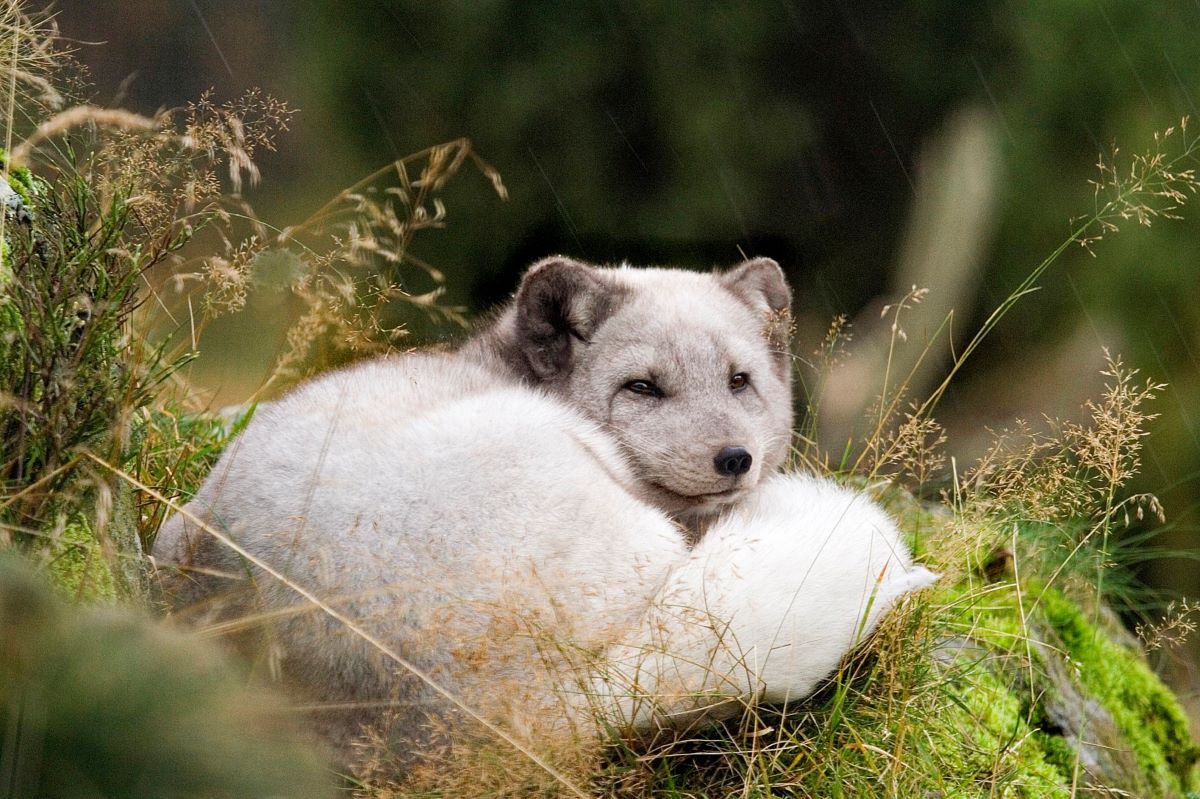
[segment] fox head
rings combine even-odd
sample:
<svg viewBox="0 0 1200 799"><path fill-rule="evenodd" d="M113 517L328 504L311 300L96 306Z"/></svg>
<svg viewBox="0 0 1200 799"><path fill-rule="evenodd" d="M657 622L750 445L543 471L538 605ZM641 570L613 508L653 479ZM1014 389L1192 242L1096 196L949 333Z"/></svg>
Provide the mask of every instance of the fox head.
<svg viewBox="0 0 1200 799"><path fill-rule="evenodd" d="M789 289L779 264L767 258L752 259L723 272L708 274L661 268L602 268L559 256L534 263L522 280L513 305L498 326L504 360L528 381L563 399L617 440L636 477L635 493L675 517L708 516L742 496L783 463L789 448L792 421Z"/></svg>

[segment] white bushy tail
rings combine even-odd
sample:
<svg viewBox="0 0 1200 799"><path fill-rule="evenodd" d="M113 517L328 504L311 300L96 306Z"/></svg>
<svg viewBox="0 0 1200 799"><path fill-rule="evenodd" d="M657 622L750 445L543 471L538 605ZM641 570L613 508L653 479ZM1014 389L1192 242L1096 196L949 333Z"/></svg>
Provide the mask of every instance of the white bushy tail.
<svg viewBox="0 0 1200 799"><path fill-rule="evenodd" d="M713 719L729 716L749 701L779 703L806 697L835 669L840 660L873 630L881 616L903 595L934 583L937 575L913 563L893 521L865 495L811 476L785 475L773 478L710 529L685 562L673 571L634 640L611 651L595 685L611 721L624 728L682 727L701 717Z"/></svg>

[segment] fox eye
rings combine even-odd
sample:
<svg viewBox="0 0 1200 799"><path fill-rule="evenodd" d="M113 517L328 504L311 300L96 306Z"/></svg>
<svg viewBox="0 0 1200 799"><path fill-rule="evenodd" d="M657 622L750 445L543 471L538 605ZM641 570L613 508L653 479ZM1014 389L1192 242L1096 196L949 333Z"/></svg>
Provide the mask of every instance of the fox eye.
<svg viewBox="0 0 1200 799"><path fill-rule="evenodd" d="M729 386L730 390L736 393L746 388L749 384L749 375L743 372L732 375L729 381Z"/></svg>
<svg viewBox="0 0 1200 799"><path fill-rule="evenodd" d="M663 394L660 388L652 381L644 379L628 381L622 388L636 394L661 398Z"/></svg>

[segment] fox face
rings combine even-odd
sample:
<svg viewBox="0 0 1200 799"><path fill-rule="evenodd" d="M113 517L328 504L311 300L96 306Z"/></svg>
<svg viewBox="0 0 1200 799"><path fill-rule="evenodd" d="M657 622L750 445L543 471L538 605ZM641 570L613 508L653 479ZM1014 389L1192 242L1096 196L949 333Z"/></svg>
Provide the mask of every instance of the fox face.
<svg viewBox="0 0 1200 799"><path fill-rule="evenodd" d="M635 474L634 494L675 517L707 516L740 498L783 463L787 453L792 422L791 369L787 338L790 292L778 264L768 259L752 259L724 273L702 274L670 269L599 268L560 257L535 263L522 282L508 323L500 326L510 341L509 358L520 358L529 381L560 397L608 433L618 444Z"/></svg>

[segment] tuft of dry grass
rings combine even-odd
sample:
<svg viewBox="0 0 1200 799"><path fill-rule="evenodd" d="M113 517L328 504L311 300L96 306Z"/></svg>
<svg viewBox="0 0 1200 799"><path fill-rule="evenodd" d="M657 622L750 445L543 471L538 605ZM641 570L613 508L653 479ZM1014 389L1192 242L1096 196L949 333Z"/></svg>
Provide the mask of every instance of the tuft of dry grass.
<svg viewBox="0 0 1200 799"><path fill-rule="evenodd" d="M420 232L445 227L448 212L440 194L468 161L488 180L498 197L505 199L508 193L498 172L478 156L468 139L458 139L400 158L341 191L302 223L277 231L275 247L299 243L299 263L293 289L305 306L300 318L287 335L288 348L275 367L267 383L290 382L329 364L395 350L407 334L398 312L402 308L463 325L463 309L442 305L445 275L411 252L412 241ZM413 270L434 287L416 292L410 287L417 282Z"/></svg>
<svg viewBox="0 0 1200 799"><path fill-rule="evenodd" d="M1179 647L1184 643L1196 632L1198 625L1195 617L1200 609L1199 603L1185 599L1177 601L1173 600L1168 603L1157 623L1141 623L1136 626L1135 632L1147 651Z"/></svg>
<svg viewBox="0 0 1200 799"><path fill-rule="evenodd" d="M1084 223L1075 241L1095 256L1093 246L1107 235L1118 231L1122 222L1131 221L1142 227L1150 227L1156 219L1179 220L1182 207L1200 190L1200 178L1194 165L1200 144L1200 135L1188 133L1190 118L1184 115L1177 124L1154 133L1152 146L1143 152L1134 154L1123 163L1120 149L1114 145L1107 154L1100 153L1096 165L1098 176L1090 182L1094 189L1096 207L1091 217L1083 217ZM1169 148L1178 142L1178 152L1172 153Z"/></svg>
<svg viewBox="0 0 1200 799"><path fill-rule="evenodd" d="M962 489L972 493L985 513L1000 507L1020 507L1030 518L1045 520L1096 517L1096 521L1108 524L1118 512L1128 525L1130 509L1140 521L1145 508L1159 515L1160 509L1151 497L1135 496L1117 500L1117 492L1139 471L1141 450L1149 423L1157 417L1144 407L1166 386L1152 381L1136 382L1137 371L1126 368L1119 357L1108 355L1108 367L1101 373L1109 379L1101 401L1089 400L1083 408L1087 421L1062 423L1047 419L1042 432L1021 421L1015 429L998 433L992 447L961 478Z"/></svg>

